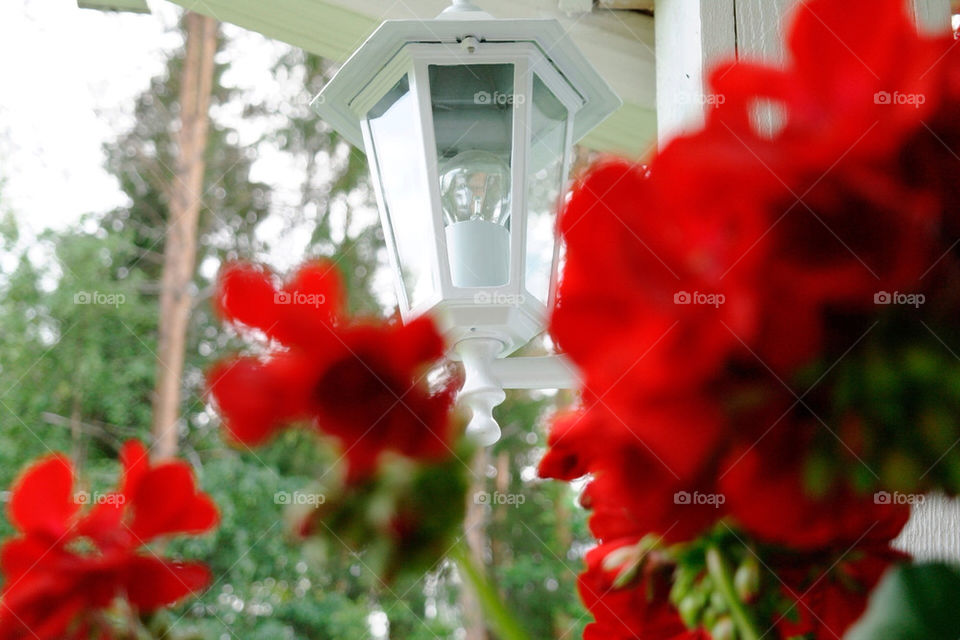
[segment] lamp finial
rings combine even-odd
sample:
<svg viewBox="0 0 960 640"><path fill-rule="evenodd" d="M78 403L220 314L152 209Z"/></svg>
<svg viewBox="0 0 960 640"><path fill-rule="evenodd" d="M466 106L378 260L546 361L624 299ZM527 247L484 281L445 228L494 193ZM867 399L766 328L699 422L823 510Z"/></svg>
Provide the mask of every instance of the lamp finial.
<svg viewBox="0 0 960 640"><path fill-rule="evenodd" d="M486 13L479 7L470 0L451 0L451 5L442 12L438 18L445 19L455 19L459 20L466 19L492 19L492 16Z"/></svg>

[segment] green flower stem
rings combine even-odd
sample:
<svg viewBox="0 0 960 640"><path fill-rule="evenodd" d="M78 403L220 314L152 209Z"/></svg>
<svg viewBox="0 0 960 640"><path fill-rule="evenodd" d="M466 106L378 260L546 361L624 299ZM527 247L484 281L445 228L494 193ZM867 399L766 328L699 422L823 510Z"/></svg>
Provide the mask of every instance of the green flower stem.
<svg viewBox="0 0 960 640"><path fill-rule="evenodd" d="M728 564L719 549L715 546L711 546L707 552L707 565L710 576L729 606L732 618L738 629L742 640L759 640L761 636L751 615L737 594Z"/></svg>
<svg viewBox="0 0 960 640"><path fill-rule="evenodd" d="M461 543L455 546L450 555L457 565L466 581L468 581L474 589L493 629L502 640L531 640L502 601L496 590L475 564L466 545Z"/></svg>

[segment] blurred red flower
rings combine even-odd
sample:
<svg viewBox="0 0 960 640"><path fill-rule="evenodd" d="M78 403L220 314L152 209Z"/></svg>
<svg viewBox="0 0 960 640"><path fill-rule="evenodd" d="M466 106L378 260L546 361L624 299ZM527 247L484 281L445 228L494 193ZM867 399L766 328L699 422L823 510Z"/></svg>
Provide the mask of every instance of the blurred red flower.
<svg viewBox="0 0 960 640"><path fill-rule="evenodd" d="M263 357L238 357L220 363L208 373L208 385L224 417L227 429L236 440L248 445L260 445L283 427L302 420L338 440L349 463L350 478L357 479L370 473L382 452L393 451L414 459L433 459L449 454L453 389L430 390L424 373L444 355L445 344L431 319L421 318L404 325L386 322L349 320L343 313L344 287L334 266L326 261L303 265L287 283L277 288L269 271L250 265L231 265L222 272L216 299L218 309L227 320L260 331L276 342L269 354Z"/></svg>
<svg viewBox="0 0 960 640"><path fill-rule="evenodd" d="M73 467L67 458L56 453L33 464L18 479L12 488L8 514L18 536L6 541L0 551L0 565L5 579L0 610L0 638L12 640L30 638L45 640L110 636L100 612L112 606L117 598L124 598L135 612L146 613L172 604L207 587L211 578L208 568L200 563L172 561L140 548L159 538L179 534L199 534L213 529L218 521L218 511L208 495L198 491L189 465L173 460L151 465L144 448L138 441L128 441L120 453L124 471L118 490L98 496L91 508L83 512L81 494L75 492Z"/></svg>
<svg viewBox="0 0 960 640"><path fill-rule="evenodd" d="M836 576L799 596L800 621L781 635L839 636L861 612L867 594L891 559L866 550L885 548L907 522L909 507L880 502L850 481L853 467L890 459L912 459L885 436L868 406L872 396L857 389L878 374L856 359L883 348L905 325L878 296L882 292L923 292L935 301L926 320L954 325L958 298L953 291L960 268L960 189L956 177L960 161L960 52L952 37L919 35L903 0L810 0L796 5L784 68L736 61L713 72L712 91L723 96L701 131L673 140L646 167L612 159L600 162L576 184L559 220L568 251L549 328L558 345L578 364L584 381L583 408L555 419L540 475L568 480L590 475L581 503L592 512L591 531L603 542L660 533L671 543L692 539L723 518L747 538L780 550L867 559L842 562ZM597 608L595 599L588 601L597 620L592 633L633 637L628 613L619 628ZM720 509L681 508L679 496L714 495ZM890 324L871 342L859 342L880 320ZM843 360L843 378L828 375ZM595 561L584 579L598 579ZM863 15L871 15L871 28L863 29ZM872 471L858 475L887 482ZM929 341L930 326L917 330Z"/></svg>
<svg viewBox="0 0 960 640"><path fill-rule="evenodd" d="M559 221L566 246L566 260L549 328L559 347L576 361L584 377L584 388L604 401L611 395L651 394L664 390L676 392L701 381L739 346L735 333L751 336L754 313L752 295L737 279L721 279L724 271L745 246L736 247L737 238L749 238L760 217L718 208L715 219L704 215L701 209L678 207L658 196L656 170L618 160L602 161L577 183ZM707 186L698 187L706 198Z"/></svg>
<svg viewBox="0 0 960 640"><path fill-rule="evenodd" d="M591 474L591 479L581 497L581 505L592 512L589 522L591 531L600 541L655 533L668 542L690 540L725 514L723 502L712 488L710 465L684 469L680 476L667 461L659 458L640 436L616 423L598 407L561 415L554 420L548 442L549 448L539 467L540 477L570 480ZM673 452L684 452L683 446L678 444Z"/></svg>
<svg viewBox="0 0 960 640"><path fill-rule="evenodd" d="M649 638L655 640L693 640L701 637L688 631L669 601L670 582L673 566L662 561L655 552L643 555L637 550L638 538L629 538L611 541L601 545L588 552L586 558L587 570L579 577L578 588L582 601L595 619L585 629L584 640L634 640L638 638Z"/></svg>

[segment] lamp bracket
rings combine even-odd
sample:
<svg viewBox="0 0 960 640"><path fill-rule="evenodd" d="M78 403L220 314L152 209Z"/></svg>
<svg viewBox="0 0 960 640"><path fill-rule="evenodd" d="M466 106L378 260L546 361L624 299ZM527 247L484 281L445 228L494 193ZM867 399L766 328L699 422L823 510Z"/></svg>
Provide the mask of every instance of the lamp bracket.
<svg viewBox="0 0 960 640"><path fill-rule="evenodd" d="M467 437L480 446L490 446L500 439L501 431L492 414L494 408L505 400L505 392L493 374L492 365L503 348L503 343L493 338L469 338L456 343L455 349L463 363L465 375L464 383L458 398L460 402L471 410L471 417L466 429Z"/></svg>
<svg viewBox="0 0 960 640"><path fill-rule="evenodd" d="M460 403L471 410L471 417L466 429L467 436L480 446L489 446L500 440L501 430L493 415L493 409L504 401L506 396L504 389L539 389L572 388L579 386L579 377L574 365L565 357L560 355L531 357L497 358L503 347L503 342L493 338L476 337L462 340L456 344L455 351L464 364L465 380L459 395Z"/></svg>
<svg viewBox="0 0 960 640"><path fill-rule="evenodd" d="M503 389L574 389L580 387L580 378L576 366L564 355L551 355L549 356L519 357L500 358L491 363L491 371Z"/></svg>

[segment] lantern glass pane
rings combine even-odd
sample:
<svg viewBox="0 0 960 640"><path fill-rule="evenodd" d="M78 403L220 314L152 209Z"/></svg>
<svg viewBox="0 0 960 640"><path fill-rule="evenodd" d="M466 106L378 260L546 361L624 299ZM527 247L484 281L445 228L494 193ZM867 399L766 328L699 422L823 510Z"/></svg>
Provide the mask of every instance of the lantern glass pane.
<svg viewBox="0 0 960 640"><path fill-rule="evenodd" d="M439 289L433 267L433 257L435 252L434 233L430 220L429 184L419 131L414 124L419 118L416 96L411 93L408 77L404 76L367 114L373 148L372 161L376 162L384 206L384 229L393 239L396 263L400 268L402 281L409 307L415 308L430 300Z"/></svg>
<svg viewBox="0 0 960 640"><path fill-rule="evenodd" d="M527 212L525 282L527 290L544 304L548 304L556 238L556 216L565 179L564 166L568 112L566 108L538 76L534 75L533 79L529 158L529 165L527 173Z"/></svg>
<svg viewBox="0 0 960 640"><path fill-rule="evenodd" d="M472 64L468 65L429 65L429 77L432 112L437 149L439 184L452 281L456 287L494 287L506 285L510 276L511 164L514 111L514 64Z"/></svg>

